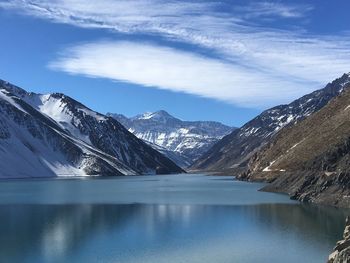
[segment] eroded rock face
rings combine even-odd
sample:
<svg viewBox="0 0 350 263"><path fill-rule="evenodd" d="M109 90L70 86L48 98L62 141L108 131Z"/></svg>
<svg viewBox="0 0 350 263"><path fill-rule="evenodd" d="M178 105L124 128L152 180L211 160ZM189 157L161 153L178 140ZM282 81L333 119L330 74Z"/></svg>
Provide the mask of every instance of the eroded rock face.
<svg viewBox="0 0 350 263"><path fill-rule="evenodd" d="M240 178L253 181L266 181L272 183L263 189L267 191L288 193L293 198L301 201L350 208L350 202L350 84L346 84L343 91L319 111L309 116L305 119L289 127L283 129L266 145L260 149L260 151L251 158L246 172L241 174Z"/></svg>
<svg viewBox="0 0 350 263"><path fill-rule="evenodd" d="M350 220L349 216L346 220L346 224L343 236L343 240L339 241L338 241L333 253L329 256L329 259L327 263L345 263L350 262Z"/></svg>

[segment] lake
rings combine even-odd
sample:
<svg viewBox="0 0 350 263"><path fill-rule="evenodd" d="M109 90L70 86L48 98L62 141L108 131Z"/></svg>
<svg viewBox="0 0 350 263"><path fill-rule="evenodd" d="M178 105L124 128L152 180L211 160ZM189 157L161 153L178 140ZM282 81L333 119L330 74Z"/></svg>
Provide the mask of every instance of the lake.
<svg viewBox="0 0 350 263"><path fill-rule="evenodd" d="M342 235L347 210L303 204L290 200L288 196L258 191L264 184L240 182L226 176L184 175L166 175L164 176L148 176L80 179L12 180L0 182L0 262L28 262L33 263L50 262L64 262L151 263L194 262L226 263L316 262L325 262L335 243Z"/></svg>

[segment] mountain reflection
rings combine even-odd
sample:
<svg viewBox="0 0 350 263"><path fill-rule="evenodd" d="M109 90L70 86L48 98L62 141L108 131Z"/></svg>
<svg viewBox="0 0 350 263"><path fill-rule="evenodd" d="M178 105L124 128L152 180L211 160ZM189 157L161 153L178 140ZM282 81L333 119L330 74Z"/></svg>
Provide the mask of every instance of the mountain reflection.
<svg viewBox="0 0 350 263"><path fill-rule="evenodd" d="M83 260L91 262L113 262L127 261L132 256L142 253L175 247L181 250L181 246L185 244L189 246L198 243L218 239L234 241L247 240L251 237L257 237L255 241L268 242L274 235L283 236L288 240L304 242L312 242L314 246L322 248L332 247L341 234L345 216L343 210L315 207L307 205L278 204L241 206L176 205L143 205L139 204L123 205L0 205L0 227L1 239L0 262L79 262Z"/></svg>

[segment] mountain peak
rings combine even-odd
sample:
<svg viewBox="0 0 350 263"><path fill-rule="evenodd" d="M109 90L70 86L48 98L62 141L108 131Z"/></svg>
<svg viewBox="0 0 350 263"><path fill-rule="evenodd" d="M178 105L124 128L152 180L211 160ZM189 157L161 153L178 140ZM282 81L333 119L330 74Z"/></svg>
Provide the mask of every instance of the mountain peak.
<svg viewBox="0 0 350 263"><path fill-rule="evenodd" d="M175 119L175 117L174 117L164 110L158 110L160 111L152 112L147 112L143 114L135 116L133 119L144 120L154 120L162 122L165 122L170 119Z"/></svg>
<svg viewBox="0 0 350 263"><path fill-rule="evenodd" d="M0 147L7 150L0 151L0 159L5 161L0 164L1 173L0 177L31 176L38 174L38 176L73 175L123 175L169 173L178 173L183 171L176 164L130 133L118 122L94 111L72 98L61 93L54 93L45 95L26 92L26 91L5 81L0 81L0 113L1 117L0 134ZM25 164L18 166L17 161Z"/></svg>
<svg viewBox="0 0 350 263"><path fill-rule="evenodd" d="M152 145L156 145L157 149L162 149L163 153L182 167L186 167L191 164L210 148L213 144L232 131L232 128L217 122L203 121L183 121L171 115L166 110L159 110L159 111L144 113L128 119L124 118L117 114L110 115L124 125L127 129L133 133L139 138L147 142Z"/></svg>
<svg viewBox="0 0 350 263"><path fill-rule="evenodd" d="M153 116L157 116L170 118L174 118L173 116L166 111L164 110L160 110L155 112L154 111Z"/></svg>

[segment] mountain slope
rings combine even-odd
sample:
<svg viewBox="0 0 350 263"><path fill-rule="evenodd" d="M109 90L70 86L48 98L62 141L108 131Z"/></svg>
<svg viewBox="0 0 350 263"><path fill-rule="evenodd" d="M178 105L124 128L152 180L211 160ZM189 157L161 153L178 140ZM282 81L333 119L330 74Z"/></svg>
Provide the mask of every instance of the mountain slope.
<svg viewBox="0 0 350 263"><path fill-rule="evenodd" d="M281 130L272 141L253 157L249 165L249 171L243 175L250 180L262 180L274 182L265 189L269 190L287 192L295 198L301 200L346 207L350 207L350 201L349 197L350 191L350 84L347 84L343 92L332 100L324 108L310 116L303 121L286 129Z"/></svg>
<svg viewBox="0 0 350 263"><path fill-rule="evenodd" d="M130 133L114 119L94 112L78 102L62 94L55 94L43 95L27 92L4 81L0 81L1 136L0 141L1 168L0 177L54 176L59 175L111 175L165 173L182 172L182 170L171 161L140 140Z"/></svg>
<svg viewBox="0 0 350 263"><path fill-rule="evenodd" d="M234 169L240 169L246 166L249 160L260 147L265 144L279 131L284 127L294 124L304 119L308 116L324 107L328 102L342 91L345 85L350 82L350 75L345 73L342 77L330 83L325 88L313 92L298 99L287 105L281 105L265 111L255 118L240 128L234 131L215 144L213 147L194 163L191 169L207 170L220 171Z"/></svg>
<svg viewBox="0 0 350 263"><path fill-rule="evenodd" d="M146 143L154 149L162 154L171 160L179 166L184 168L188 167L190 160L186 159L185 157L178 153L173 151L171 151L159 145L154 144L150 142L145 141Z"/></svg>
<svg viewBox="0 0 350 263"><path fill-rule="evenodd" d="M153 113L147 113L130 118L124 116L119 114L114 114L108 113L107 115L111 116L117 120L127 128L131 132L135 134L139 138L156 146L167 150L172 155L166 155L182 167L186 167L191 164L213 145L217 141L234 129L232 128L217 122L203 121L183 121L172 116L165 111L158 111Z"/></svg>

